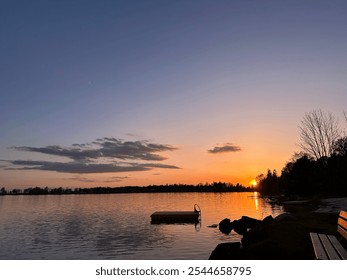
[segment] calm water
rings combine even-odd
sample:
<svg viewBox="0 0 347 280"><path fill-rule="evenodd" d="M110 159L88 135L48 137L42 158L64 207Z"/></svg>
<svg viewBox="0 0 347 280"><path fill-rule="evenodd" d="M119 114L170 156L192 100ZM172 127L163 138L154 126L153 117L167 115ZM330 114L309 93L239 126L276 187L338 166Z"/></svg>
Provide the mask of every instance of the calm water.
<svg viewBox="0 0 347 280"><path fill-rule="evenodd" d="M209 225L218 224L223 218L238 219L243 215L260 219L270 215L276 216L284 211L279 207L273 207L255 193L172 193L168 194L120 194L98 195L26 196L0 196L0 259L207 259L216 245L220 243L240 240L240 236L233 232L229 235L224 235L216 228L210 228ZM150 214L156 211L192 210L195 202L202 208L202 222L196 228L194 224L164 224L154 225L150 223Z"/></svg>

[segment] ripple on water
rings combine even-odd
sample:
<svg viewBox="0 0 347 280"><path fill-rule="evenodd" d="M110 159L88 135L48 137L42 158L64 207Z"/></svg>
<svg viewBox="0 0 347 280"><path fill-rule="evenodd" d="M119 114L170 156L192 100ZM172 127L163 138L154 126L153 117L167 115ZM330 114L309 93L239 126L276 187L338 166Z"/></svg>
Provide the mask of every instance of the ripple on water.
<svg viewBox="0 0 347 280"><path fill-rule="evenodd" d="M276 216L284 211L280 207L272 207L263 199L248 193L183 193L163 194L127 194L105 195L29 196L11 196L1 197L0 226L0 259L207 259L211 252L218 243L236 241L241 238L236 234L224 235L216 228L209 228L208 225L219 223L223 218L239 219L243 214L260 219L268 215ZM192 224L150 224L150 218L151 213L162 210L191 210L195 202L202 208L202 223L196 227Z"/></svg>

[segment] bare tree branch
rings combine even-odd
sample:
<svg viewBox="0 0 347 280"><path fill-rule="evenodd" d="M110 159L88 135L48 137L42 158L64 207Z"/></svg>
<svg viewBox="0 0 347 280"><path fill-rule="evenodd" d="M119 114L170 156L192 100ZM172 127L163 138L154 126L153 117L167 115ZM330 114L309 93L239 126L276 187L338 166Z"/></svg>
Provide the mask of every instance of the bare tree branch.
<svg viewBox="0 0 347 280"><path fill-rule="evenodd" d="M341 137L342 133L337 118L333 115L331 113L327 114L320 110L313 110L313 111L306 113L304 117L299 126L300 140L299 146L303 151L305 153L311 156L316 159L323 157L328 157L332 155L333 151L333 146L336 141Z"/></svg>

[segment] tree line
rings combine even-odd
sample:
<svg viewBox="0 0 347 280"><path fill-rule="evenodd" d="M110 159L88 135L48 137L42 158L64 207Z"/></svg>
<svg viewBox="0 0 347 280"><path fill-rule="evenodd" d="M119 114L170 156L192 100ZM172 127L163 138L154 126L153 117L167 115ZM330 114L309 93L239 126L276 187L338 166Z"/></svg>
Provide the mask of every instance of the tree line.
<svg viewBox="0 0 347 280"><path fill-rule="evenodd" d="M347 195L347 137L341 128L336 117L331 114L324 113L322 110L315 110L308 113L306 113L299 127L300 142L298 146L302 149L299 152L295 153L291 160L286 163L279 176L276 170L268 170L266 175L262 174L257 177L258 189L261 193L273 194L277 193L309 195L315 194L343 196ZM346 123L347 118L345 114Z"/></svg>
<svg viewBox="0 0 347 280"><path fill-rule="evenodd" d="M180 184L152 185L143 187L137 186L113 187L103 187L81 188L50 188L32 187L24 189L14 189L7 191L4 187L0 189L0 195L52 195L75 194L104 194L127 193L153 193L176 192L247 192L254 191L254 189L244 186L240 184L234 184L222 182L212 182L214 183L198 184L199 185Z"/></svg>

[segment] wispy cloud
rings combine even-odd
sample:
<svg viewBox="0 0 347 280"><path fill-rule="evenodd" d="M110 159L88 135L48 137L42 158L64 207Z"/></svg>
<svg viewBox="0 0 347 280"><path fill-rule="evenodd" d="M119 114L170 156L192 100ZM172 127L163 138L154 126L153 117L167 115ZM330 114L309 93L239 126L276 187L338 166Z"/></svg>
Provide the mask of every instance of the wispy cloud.
<svg viewBox="0 0 347 280"><path fill-rule="evenodd" d="M81 182L88 183L92 183L99 182L100 180L88 178L78 176L74 177L67 178L64 180L69 180ZM131 177L129 176L113 176L106 180L104 180L101 182L107 183L111 183L120 182L126 179L128 179Z"/></svg>
<svg viewBox="0 0 347 280"><path fill-rule="evenodd" d="M104 181L105 183L109 183L120 182L131 177L128 176L114 176L109 179Z"/></svg>
<svg viewBox="0 0 347 280"><path fill-rule="evenodd" d="M208 150L209 153L215 154L231 152L236 152L241 151L241 147L233 144L231 143L226 143L221 145L220 145Z"/></svg>
<svg viewBox="0 0 347 280"><path fill-rule="evenodd" d="M32 152L63 157L70 160L66 162L56 161L22 160L5 161L13 165L5 167L6 170L34 170L53 171L67 173L85 174L96 173L128 172L147 171L158 168L167 169L179 169L179 167L172 165L157 163L167 159L158 153L168 151L173 151L178 149L170 145L153 143L146 140L140 141L125 141L115 138L106 137L98 139L92 143L74 144L68 147L58 146L56 145L41 147L17 146L12 148L18 151Z"/></svg>
<svg viewBox="0 0 347 280"><path fill-rule="evenodd" d="M86 178L77 177L74 177L70 178L66 178L66 180L70 180L82 182L91 183L96 182L97 180Z"/></svg>
<svg viewBox="0 0 347 280"><path fill-rule="evenodd" d="M66 157L76 161L103 158L115 158L125 160L135 160L158 161L166 160L166 158L157 154L158 152L171 151L178 149L170 145L151 143L145 140L141 141L124 141L116 138L104 137L91 143L79 144L74 144L70 147L64 147L55 145L43 147L16 146L11 148L19 151L34 152L51 155Z"/></svg>
<svg viewBox="0 0 347 280"><path fill-rule="evenodd" d="M155 163L133 163L125 162L102 164L104 163L85 163L76 161L63 163L61 162L35 161L25 160L17 160L13 161L9 161L12 165L23 166L21 167L7 167L6 170L34 170L53 171L67 173L102 173L123 172L148 171L156 168L175 169L179 169L179 167L172 165L161 164Z"/></svg>

